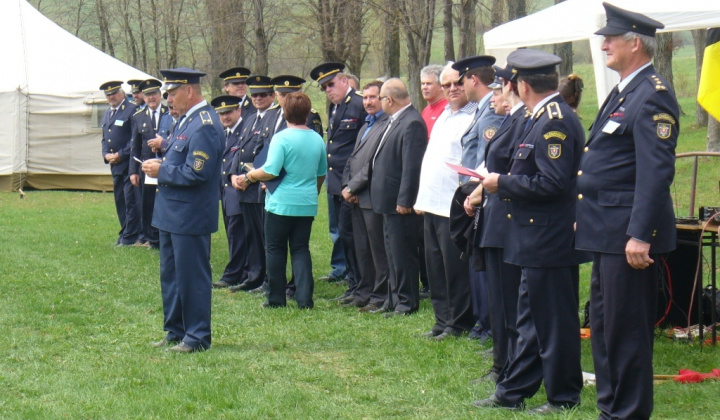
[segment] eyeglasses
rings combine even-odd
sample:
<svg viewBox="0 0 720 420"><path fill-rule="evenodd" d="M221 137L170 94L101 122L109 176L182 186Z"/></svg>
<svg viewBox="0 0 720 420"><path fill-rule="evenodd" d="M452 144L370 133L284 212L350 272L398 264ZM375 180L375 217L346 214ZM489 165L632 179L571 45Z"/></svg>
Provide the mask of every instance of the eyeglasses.
<svg viewBox="0 0 720 420"><path fill-rule="evenodd" d="M321 91L324 92L328 89L334 88L335 82L328 82L320 87Z"/></svg>
<svg viewBox="0 0 720 420"><path fill-rule="evenodd" d="M389 96L380 96L378 97L380 101L382 101L389 98Z"/></svg>
<svg viewBox="0 0 720 420"><path fill-rule="evenodd" d="M455 87L457 88L462 87L464 82L462 81L456 81L454 82L446 83L441 85L442 89L447 90L454 86Z"/></svg>
<svg viewBox="0 0 720 420"><path fill-rule="evenodd" d="M264 92L260 93L252 93L250 96L253 98L265 98L268 96L270 96L270 93Z"/></svg>

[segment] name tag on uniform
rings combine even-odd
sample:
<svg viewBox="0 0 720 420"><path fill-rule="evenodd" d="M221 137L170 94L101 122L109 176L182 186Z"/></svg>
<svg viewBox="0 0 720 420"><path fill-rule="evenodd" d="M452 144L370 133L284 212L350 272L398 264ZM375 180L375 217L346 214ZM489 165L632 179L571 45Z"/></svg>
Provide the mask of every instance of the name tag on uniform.
<svg viewBox="0 0 720 420"><path fill-rule="evenodd" d="M158 185L158 179L154 177L151 177L147 175L145 177L145 185Z"/></svg>
<svg viewBox="0 0 720 420"><path fill-rule="evenodd" d="M117 119L114 123L114 125L118 126L122 126L124 123L124 121L119 119Z"/></svg>
<svg viewBox="0 0 720 420"><path fill-rule="evenodd" d="M603 133L610 134L614 133L616 129L620 126L620 124L614 121L608 121L605 125L602 130Z"/></svg>

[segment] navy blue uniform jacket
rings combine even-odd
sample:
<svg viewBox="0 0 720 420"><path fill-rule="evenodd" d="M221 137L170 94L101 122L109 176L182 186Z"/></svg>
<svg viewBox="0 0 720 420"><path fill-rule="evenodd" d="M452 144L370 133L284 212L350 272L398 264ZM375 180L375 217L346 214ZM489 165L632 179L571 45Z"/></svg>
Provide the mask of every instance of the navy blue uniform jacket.
<svg viewBox="0 0 720 420"><path fill-rule="evenodd" d="M246 120L243 118L242 120L229 135L225 141L221 167L222 171L220 183L221 198L226 216L235 216L241 213L241 209L239 195L239 191L233 187L229 177L234 155L238 149L240 137Z"/></svg>
<svg viewBox="0 0 720 420"><path fill-rule="evenodd" d="M679 132L679 109L674 93L667 88L664 80L649 66L636 75L617 97L607 107L603 106L592 126L580 167L582 174L578 179L579 192L582 196L577 205L577 249L609 253L624 254L628 239L635 238L651 244L650 253L665 253L674 249L676 244L675 220L670 189L675 169L675 149Z"/></svg>
<svg viewBox="0 0 720 420"><path fill-rule="evenodd" d="M120 163L111 165L111 174L116 175L127 174L129 169L129 161L131 158L131 147L132 129L131 120L132 116L138 108L127 100L123 100L112 119L110 116L111 108L107 109L103 117L103 126L102 124L103 137L101 142L103 159L107 153L118 153L121 160ZM105 163L108 163L105 159Z"/></svg>
<svg viewBox="0 0 720 420"><path fill-rule="evenodd" d="M147 145L147 141L155 137L156 131L152 123L152 112L148 106L138 110L132 117L132 134L131 156L129 163L129 174L141 174L141 164L133 159L132 157L136 157L141 160L151 159L156 157L156 153L152 152L151 148ZM160 121L158 121L158 127L157 134L166 139L167 139L169 130L172 124L172 118L168 113L168 108L160 104Z"/></svg>
<svg viewBox="0 0 720 420"><path fill-rule="evenodd" d="M326 180L328 193L334 195L342 195L342 182L343 172L348 159L353 151L360 128L364 125L367 114L362 103L362 97L352 89L337 107L334 118L332 116L332 105L329 111L327 138L328 170Z"/></svg>
<svg viewBox="0 0 720 420"><path fill-rule="evenodd" d="M527 122L529 130L515 149L510 168L510 176L500 176L498 194L501 199L510 199L510 227L504 253L506 262L525 267L563 267L576 265L589 260L589 256L575 250L574 236L575 208L577 197L577 173L584 142L584 130L574 112L562 99L560 95L556 95Z"/></svg>
<svg viewBox="0 0 720 420"><path fill-rule="evenodd" d="M189 235L208 235L218 230L219 193L218 185L220 181L221 161L224 137L223 128L215 111L211 106L206 105L185 117L185 122L176 128L168 140L168 146L158 173L158 186L153 217L153 225L161 230L173 233Z"/></svg>

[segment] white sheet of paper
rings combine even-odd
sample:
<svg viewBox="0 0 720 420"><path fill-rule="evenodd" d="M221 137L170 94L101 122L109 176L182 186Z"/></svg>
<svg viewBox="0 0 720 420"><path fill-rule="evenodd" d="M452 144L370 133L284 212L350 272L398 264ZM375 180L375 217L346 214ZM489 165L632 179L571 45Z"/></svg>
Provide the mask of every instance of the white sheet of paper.
<svg viewBox="0 0 720 420"><path fill-rule="evenodd" d="M614 133L614 132L620 125L620 124L614 121L608 121L605 125L602 130L603 133L610 134Z"/></svg>
<svg viewBox="0 0 720 420"><path fill-rule="evenodd" d="M157 185L158 183L158 182L157 178L151 177L147 175L145 177L145 184L148 185Z"/></svg>

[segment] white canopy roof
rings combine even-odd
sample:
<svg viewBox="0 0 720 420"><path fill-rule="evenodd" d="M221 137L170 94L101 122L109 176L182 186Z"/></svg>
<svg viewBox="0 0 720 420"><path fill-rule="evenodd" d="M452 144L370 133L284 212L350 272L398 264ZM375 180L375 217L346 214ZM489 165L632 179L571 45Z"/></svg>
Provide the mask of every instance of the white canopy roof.
<svg viewBox="0 0 720 420"><path fill-rule="evenodd" d="M501 64L510 52L520 47L551 44L588 39L590 43L598 95L598 103L601 104L609 92L619 79L617 73L605 67L605 54L599 49L603 36L593 35L595 31L604 26L606 21L602 0L566 0L566 1L533 14L499 26L485 33L484 40L486 53L495 56ZM661 32L701 29L720 26L720 3L716 0L610 0L609 2L619 7L644 14L663 23L665 27Z"/></svg>

